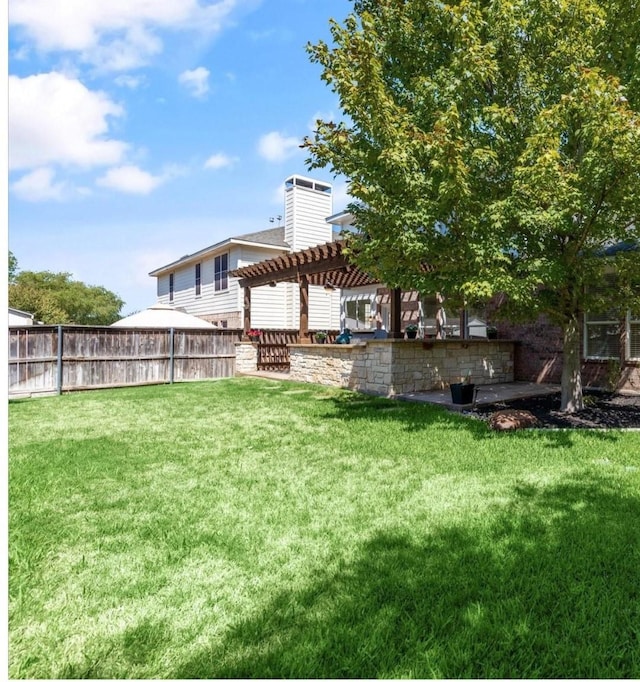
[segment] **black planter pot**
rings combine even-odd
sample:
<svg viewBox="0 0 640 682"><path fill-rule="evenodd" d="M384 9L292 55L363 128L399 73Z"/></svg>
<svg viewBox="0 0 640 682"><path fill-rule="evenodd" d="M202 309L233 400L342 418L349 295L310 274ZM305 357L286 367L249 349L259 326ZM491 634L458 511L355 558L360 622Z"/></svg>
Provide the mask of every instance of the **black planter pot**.
<svg viewBox="0 0 640 682"><path fill-rule="evenodd" d="M469 404L473 402L475 384L455 383L450 385L452 400L453 404Z"/></svg>
<svg viewBox="0 0 640 682"><path fill-rule="evenodd" d="M417 335L417 330L415 331L406 331L407 340L408 339L416 339Z"/></svg>

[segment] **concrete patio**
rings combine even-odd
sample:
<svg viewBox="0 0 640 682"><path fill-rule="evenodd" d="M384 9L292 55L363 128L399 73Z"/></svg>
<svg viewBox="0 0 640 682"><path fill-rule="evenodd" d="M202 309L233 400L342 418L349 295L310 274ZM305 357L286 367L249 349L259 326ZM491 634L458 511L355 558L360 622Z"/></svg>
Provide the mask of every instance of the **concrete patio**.
<svg viewBox="0 0 640 682"><path fill-rule="evenodd" d="M560 393L560 386L556 384L539 384L531 382L509 382L511 383L489 384L479 385L476 398L476 406L508 401L513 399ZM472 404L456 404L452 402L450 388L439 390L421 391L394 395L393 399L436 404L452 410L469 410ZM289 374L285 372L256 371L243 373L244 376L252 376L274 380L290 380Z"/></svg>
<svg viewBox="0 0 640 682"><path fill-rule="evenodd" d="M512 382L508 383L479 385L475 405L484 405L521 398L560 393L560 386L555 384L539 384L531 382ZM454 410L468 410L472 404L456 404L452 403L450 388L435 390L401 394L396 396L395 399L433 403Z"/></svg>

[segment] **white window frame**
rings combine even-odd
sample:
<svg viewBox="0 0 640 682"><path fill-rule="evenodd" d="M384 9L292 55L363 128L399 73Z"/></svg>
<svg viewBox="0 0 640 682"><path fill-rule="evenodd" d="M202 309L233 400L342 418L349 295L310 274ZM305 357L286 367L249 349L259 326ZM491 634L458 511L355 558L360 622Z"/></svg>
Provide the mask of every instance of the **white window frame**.
<svg viewBox="0 0 640 682"><path fill-rule="evenodd" d="M197 298L201 297L201 276L202 268L201 263L196 263L195 266L195 287L194 285L195 297Z"/></svg>
<svg viewBox="0 0 640 682"><path fill-rule="evenodd" d="M343 302L344 308L344 316L345 324L352 332L359 331L368 331L376 327L374 319L376 307L375 302L376 294L365 294L345 297ZM357 317L353 318L356 324L347 322L348 314L348 307L355 304ZM361 322L362 326L359 325L360 319L358 313L360 308L364 308L363 318Z"/></svg>
<svg viewBox="0 0 640 682"><path fill-rule="evenodd" d="M228 291L229 287L229 252L215 256L214 261L214 292L219 293ZM226 269L222 270L222 259L226 257ZM220 269L217 267L220 261Z"/></svg>
<svg viewBox="0 0 640 682"><path fill-rule="evenodd" d="M595 355L589 353L589 329L597 327L611 327L615 325L619 340L620 321L620 318L601 319L594 321L588 321L589 313L584 313L583 338L583 355L586 360L620 360L620 352L619 341L618 342L618 355ZM601 317L604 317L604 312Z"/></svg>

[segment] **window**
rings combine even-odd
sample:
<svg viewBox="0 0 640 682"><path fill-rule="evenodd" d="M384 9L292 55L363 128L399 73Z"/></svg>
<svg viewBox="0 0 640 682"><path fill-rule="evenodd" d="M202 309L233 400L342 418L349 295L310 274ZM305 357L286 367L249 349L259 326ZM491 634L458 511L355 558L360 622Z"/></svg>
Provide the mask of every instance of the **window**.
<svg viewBox="0 0 640 682"><path fill-rule="evenodd" d="M635 360L640 361L640 314L633 315L630 311L627 317L627 358L630 360Z"/></svg>
<svg viewBox="0 0 640 682"><path fill-rule="evenodd" d="M195 296L197 297L201 295L201 264L199 263L195 265Z"/></svg>
<svg viewBox="0 0 640 682"><path fill-rule="evenodd" d="M620 321L615 313L611 312L604 312L595 314L585 313L585 357L589 359L618 359L620 356Z"/></svg>
<svg viewBox="0 0 640 682"><path fill-rule="evenodd" d="M169 276L169 301L173 303L174 297L174 275L172 272Z"/></svg>
<svg viewBox="0 0 640 682"><path fill-rule="evenodd" d="M421 322L424 334L428 337L436 337L439 324L441 328L442 338L456 337L460 337L460 312L451 308L444 300L440 299L434 295L429 295L422 298L420 303L421 311ZM475 335L476 325L480 322L469 315L469 331Z"/></svg>
<svg viewBox="0 0 640 682"><path fill-rule="evenodd" d="M359 330L369 330L372 326L371 315L372 307L370 298L363 298L359 299L345 300L345 327L352 331Z"/></svg>
<svg viewBox="0 0 640 682"><path fill-rule="evenodd" d="M228 254L224 254L215 257L214 273L215 291L222 291L228 289Z"/></svg>

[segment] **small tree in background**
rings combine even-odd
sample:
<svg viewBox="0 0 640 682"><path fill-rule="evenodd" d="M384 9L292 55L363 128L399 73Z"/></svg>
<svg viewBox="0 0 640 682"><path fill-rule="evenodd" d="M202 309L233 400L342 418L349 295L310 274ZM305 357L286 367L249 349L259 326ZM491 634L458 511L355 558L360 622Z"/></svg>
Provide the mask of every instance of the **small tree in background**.
<svg viewBox="0 0 640 682"><path fill-rule="evenodd" d="M502 292L506 298L505 312L525 317L545 313L563 332L562 409L571 412L583 408L579 342L581 314L604 306L622 311L639 307L640 252L636 250L640 194L640 4L626 0L575 0L567 3L542 0L354 0L354 11L342 25L332 20L333 47L322 42L308 47L312 60L323 67L322 77L339 96L344 122L319 122L314 136L305 140L310 168L327 167L348 177L359 233L350 238L353 256L359 265L392 286L447 293L447 297L474 304ZM605 297L594 287L615 271L616 285ZM608 245L627 241L631 248L603 257ZM426 262L435 267L429 273L419 266Z"/></svg>
<svg viewBox="0 0 640 682"><path fill-rule="evenodd" d="M18 267L17 263L17 259L10 250L8 253L8 281L10 284L14 282L17 274Z"/></svg>
<svg viewBox="0 0 640 682"><path fill-rule="evenodd" d="M49 324L109 325L121 318L120 312L124 302L115 294L103 287L87 285L81 282L74 281L69 273L54 273L47 271L40 272L22 271L14 275L12 282L10 267L9 306L33 313L38 321ZM14 274L17 269L16 260Z"/></svg>

